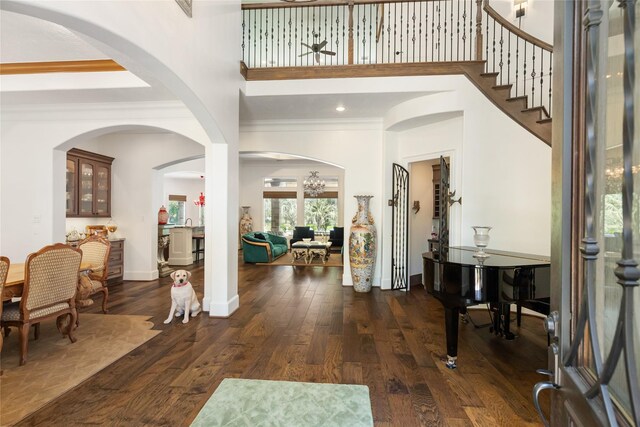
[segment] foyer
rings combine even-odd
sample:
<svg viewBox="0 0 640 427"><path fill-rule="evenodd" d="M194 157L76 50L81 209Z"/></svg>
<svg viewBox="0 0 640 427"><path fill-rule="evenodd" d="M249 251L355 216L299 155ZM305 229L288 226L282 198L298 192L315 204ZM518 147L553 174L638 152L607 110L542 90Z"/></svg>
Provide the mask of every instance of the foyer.
<svg viewBox="0 0 640 427"><path fill-rule="evenodd" d="M530 390L539 379L532 367L546 364L546 337L538 318L525 316L517 341L506 341L470 324L460 324L459 368L454 371L446 369L439 359L444 353L443 309L441 305L418 286L409 292L373 290L371 294L361 295L341 286L340 268L313 268L293 269L287 266L259 267L244 264L239 261L240 309L228 320L199 315L186 325L176 322L170 325L161 324L170 306L168 278L134 284L126 282L111 288L111 314L148 314L160 334L21 422L17 426L38 425L56 419L56 425L96 424L121 425L188 425L225 377L313 382L363 384L369 386L375 426L490 425L501 426L538 425L539 421L530 401ZM203 268L193 268L192 283L202 297ZM473 320L482 324L488 319L478 311ZM543 401L543 407L548 407L548 399Z"/></svg>

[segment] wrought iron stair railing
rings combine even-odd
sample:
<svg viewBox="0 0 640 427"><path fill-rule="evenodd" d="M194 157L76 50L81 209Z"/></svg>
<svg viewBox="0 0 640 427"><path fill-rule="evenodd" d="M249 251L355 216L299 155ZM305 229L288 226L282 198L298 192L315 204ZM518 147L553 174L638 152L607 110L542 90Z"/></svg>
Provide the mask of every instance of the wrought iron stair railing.
<svg viewBox="0 0 640 427"><path fill-rule="evenodd" d="M242 67L245 77L249 78L248 70L260 72L260 78L295 78L330 77L384 75L406 75L464 73L499 107L531 132L550 144L550 131L553 47L519 29L497 13L486 0L446 0L396 1L358 0L354 1L320 0L315 2L294 4L285 2L242 5ZM304 75L300 71L304 69L313 71Z"/></svg>
<svg viewBox="0 0 640 427"><path fill-rule="evenodd" d="M503 87L510 85L509 94L511 99L526 96L528 100L528 109L540 108L542 113L547 119L551 117L553 47L525 32L507 21L485 2L483 7L484 17L483 21L485 70L486 73L497 73L497 85Z"/></svg>
<svg viewBox="0 0 640 427"><path fill-rule="evenodd" d="M469 61L477 58L476 37L480 32L478 8L480 3L476 0L392 1L382 2L309 3L292 6L286 3L252 4L243 4L243 18L242 57L247 68L272 67L438 62L453 61ZM336 55L322 53L317 57L309 52L316 53L308 47L327 41L320 51L332 52Z"/></svg>

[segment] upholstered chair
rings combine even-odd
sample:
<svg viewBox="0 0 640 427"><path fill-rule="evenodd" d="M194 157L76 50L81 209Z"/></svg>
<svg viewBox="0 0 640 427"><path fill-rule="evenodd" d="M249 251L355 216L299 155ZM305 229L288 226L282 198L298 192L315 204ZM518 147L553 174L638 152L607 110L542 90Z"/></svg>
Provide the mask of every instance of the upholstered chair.
<svg viewBox="0 0 640 427"><path fill-rule="evenodd" d="M342 248L344 243L344 227L334 227L330 232L329 240L332 244L331 248Z"/></svg>
<svg viewBox="0 0 640 427"><path fill-rule="evenodd" d="M293 235L289 242L291 248L294 243L301 241L305 238L309 238L314 241L315 235L314 230L307 226L296 226L293 231Z"/></svg>
<svg viewBox="0 0 640 427"><path fill-rule="evenodd" d="M4 290L4 286L8 272L10 264L10 260L6 257L0 256L0 295L3 295ZM4 334L0 333L0 353L3 345L3 335ZM1 319L3 305L0 300L0 317ZM2 372L0 369L0 375Z"/></svg>
<svg viewBox="0 0 640 427"><path fill-rule="evenodd" d="M110 242L102 236L97 235L93 235L79 243L78 247L82 250L82 262L91 264L92 266L88 276L81 277L77 299L78 306L88 305L84 302L90 296L99 292L103 294L102 309L104 313L108 312L107 308L108 294L107 282L108 270L108 260L110 252Z"/></svg>
<svg viewBox="0 0 640 427"><path fill-rule="evenodd" d="M80 250L61 243L46 246L35 253L28 255L25 267L25 279L20 304L8 305L2 313L1 322L4 327L13 326L18 327L20 334L20 365L25 365L27 358L29 327L51 318L56 318L58 328L63 335L68 337L73 344L76 340L73 334L77 318L77 313L75 305L75 297L82 254ZM66 329L62 331L65 316L70 316ZM36 338L39 333L36 328Z"/></svg>

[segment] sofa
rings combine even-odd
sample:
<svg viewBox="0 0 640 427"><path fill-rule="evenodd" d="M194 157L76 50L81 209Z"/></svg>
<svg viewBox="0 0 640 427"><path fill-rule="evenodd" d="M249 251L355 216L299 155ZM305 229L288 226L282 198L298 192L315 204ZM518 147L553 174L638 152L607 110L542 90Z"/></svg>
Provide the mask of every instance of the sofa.
<svg viewBox="0 0 640 427"><path fill-rule="evenodd" d="M273 261L288 252L287 238L266 232L251 232L243 235L242 240L243 258L245 263L269 263Z"/></svg>
<svg viewBox="0 0 640 427"><path fill-rule="evenodd" d="M313 241L315 237L314 230L307 226L296 226L293 232L293 236L289 242L290 246L297 242L301 241L305 238L309 238Z"/></svg>
<svg viewBox="0 0 640 427"><path fill-rule="evenodd" d="M344 244L344 227L335 227L331 230L330 229L329 237L329 241L332 243L331 248L342 248Z"/></svg>

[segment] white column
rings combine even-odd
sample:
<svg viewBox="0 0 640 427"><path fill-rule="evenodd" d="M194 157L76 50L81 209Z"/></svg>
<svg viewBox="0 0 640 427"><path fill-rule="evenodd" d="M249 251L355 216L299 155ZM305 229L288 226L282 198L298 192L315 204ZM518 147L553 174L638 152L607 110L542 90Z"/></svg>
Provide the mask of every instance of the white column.
<svg viewBox="0 0 640 427"><path fill-rule="evenodd" d="M205 195L205 269L204 286L205 294L203 302L204 309L213 317L228 317L239 307L237 270L238 250L238 171L239 167L237 146L223 143L206 144L205 155L206 172Z"/></svg>

